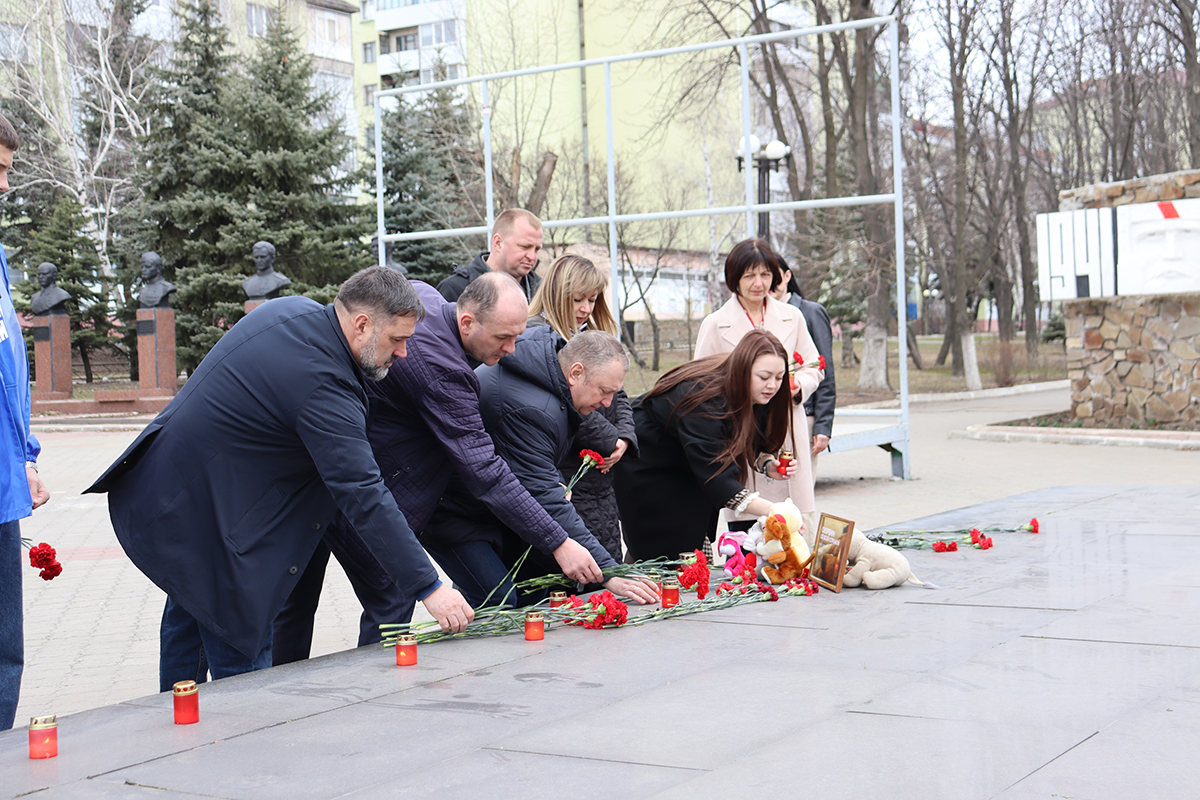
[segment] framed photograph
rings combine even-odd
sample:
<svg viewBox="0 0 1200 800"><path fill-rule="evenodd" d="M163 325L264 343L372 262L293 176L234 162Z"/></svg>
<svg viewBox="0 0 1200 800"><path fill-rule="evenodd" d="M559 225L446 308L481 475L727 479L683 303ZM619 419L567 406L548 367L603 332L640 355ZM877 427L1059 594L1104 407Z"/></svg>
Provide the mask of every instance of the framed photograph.
<svg viewBox="0 0 1200 800"><path fill-rule="evenodd" d="M846 569L849 548L854 528L854 522L822 513L820 517L817 534L815 540L814 555L810 572L810 577L819 584L840 594Z"/></svg>

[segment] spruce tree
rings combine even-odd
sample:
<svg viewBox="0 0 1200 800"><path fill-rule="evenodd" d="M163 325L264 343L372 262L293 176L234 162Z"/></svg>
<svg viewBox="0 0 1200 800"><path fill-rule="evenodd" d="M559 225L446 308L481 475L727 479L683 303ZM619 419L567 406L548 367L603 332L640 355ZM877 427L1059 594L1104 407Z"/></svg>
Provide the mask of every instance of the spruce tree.
<svg viewBox="0 0 1200 800"><path fill-rule="evenodd" d="M386 232L390 233L473 226L484 224L482 179L473 144L474 126L470 110L453 88L430 91L417 101L410 95L401 95L395 108L381 114ZM487 246L484 236L465 239L438 238L394 243L391 258L406 268L409 277L435 284L451 273L458 264L466 263Z"/></svg>
<svg viewBox="0 0 1200 800"><path fill-rule="evenodd" d="M93 240L83 233L89 222L78 203L68 197L59 197L49 219L35 231L28 241L27 263L32 273L41 263L50 262L58 268L58 286L71 294L64 306L69 315L72 347L79 351L87 383L93 382L91 356L99 349L110 347L111 324L106 293L101 286L100 261ZM19 285L23 298L16 299L18 310L29 314L29 298L41 288L33 279ZM32 342L32 328L27 332L28 342Z"/></svg>
<svg viewBox="0 0 1200 800"><path fill-rule="evenodd" d="M313 61L284 22L284 13L276 13L247 68L247 80L238 82L226 98L226 119L236 134L236 155L230 167L242 178L234 194L246 210L223 234L220 247L228 263L239 263L247 274L252 274L251 248L257 240L271 241L277 249L275 268L293 280L292 293L328 294L353 273L371 263L369 251L362 241L368 231L368 209L353 201L362 174L349 168L354 140L345 132L335 97L315 92Z"/></svg>
<svg viewBox="0 0 1200 800"><path fill-rule="evenodd" d="M145 165L141 182L145 190L145 201L130 209L132 230L141 228L147 237L137 248L156 251L163 259L164 277L180 286L171 303L176 309L178 363L190 372L227 329L243 315L243 298L239 275L229 274L220 246L224 232L241 214L235 192L241 179L230 167L237 157L223 105L234 63L218 5L214 0L183 0L176 9L180 32L171 63L154 76L159 87L152 103L152 131L141 144L139 161ZM121 277L138 266L135 254L128 253ZM124 311L128 317L135 302L131 296Z"/></svg>

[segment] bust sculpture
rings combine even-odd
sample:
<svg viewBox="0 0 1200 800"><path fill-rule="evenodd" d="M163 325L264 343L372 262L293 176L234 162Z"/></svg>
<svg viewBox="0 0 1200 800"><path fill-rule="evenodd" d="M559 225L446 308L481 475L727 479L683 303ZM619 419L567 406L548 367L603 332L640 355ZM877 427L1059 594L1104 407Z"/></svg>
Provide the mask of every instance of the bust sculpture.
<svg viewBox="0 0 1200 800"><path fill-rule="evenodd" d="M37 277L41 289L30 297L31 309L35 315L66 315L65 303L70 297L69 293L57 285L58 267L50 262L45 262L38 266Z"/></svg>
<svg viewBox="0 0 1200 800"><path fill-rule="evenodd" d="M141 257L143 286L139 296L139 304L141 308L170 308L170 302L169 295L177 289L175 285L162 279L163 270L161 257L153 252L146 252Z"/></svg>
<svg viewBox="0 0 1200 800"><path fill-rule="evenodd" d="M252 256L256 269L256 274L244 280L242 286L249 300L263 300L277 297L281 289L291 283L290 279L274 271L273 266L277 251L272 243L264 241L259 241L253 246Z"/></svg>

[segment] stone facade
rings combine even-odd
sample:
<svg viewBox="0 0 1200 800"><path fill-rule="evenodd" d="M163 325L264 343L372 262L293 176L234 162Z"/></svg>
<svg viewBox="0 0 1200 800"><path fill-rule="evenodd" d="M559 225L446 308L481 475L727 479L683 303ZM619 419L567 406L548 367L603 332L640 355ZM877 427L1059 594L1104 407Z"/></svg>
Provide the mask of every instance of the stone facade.
<svg viewBox="0 0 1200 800"><path fill-rule="evenodd" d="M1170 422L1181 420L1200 420L1200 293L1170 295L1152 295L1071 300L1064 303L1069 378L1071 383L1073 417L1087 425L1089 421Z"/></svg>
<svg viewBox="0 0 1200 800"><path fill-rule="evenodd" d="M1137 203L1158 202L1200 197L1200 170L1189 170L1116 182L1096 184L1060 191L1059 196L1059 211L1067 211L1095 208L1105 208Z"/></svg>

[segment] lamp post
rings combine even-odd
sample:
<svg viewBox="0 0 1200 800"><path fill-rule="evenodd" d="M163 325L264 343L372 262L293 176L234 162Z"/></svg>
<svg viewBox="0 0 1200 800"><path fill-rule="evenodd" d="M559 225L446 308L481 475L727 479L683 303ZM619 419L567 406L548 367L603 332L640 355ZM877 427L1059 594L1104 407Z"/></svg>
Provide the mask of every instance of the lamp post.
<svg viewBox="0 0 1200 800"><path fill-rule="evenodd" d="M757 204L769 203L769 171L778 171L780 163L786 159L791 164L791 148L776 138L760 148L759 139L752 134L750 138L750 149L758 172L757 189ZM759 211L757 237L769 241L770 231L769 211ZM739 172L744 168L743 155L738 155L737 160ZM739 142L739 152L745 153L744 139Z"/></svg>

